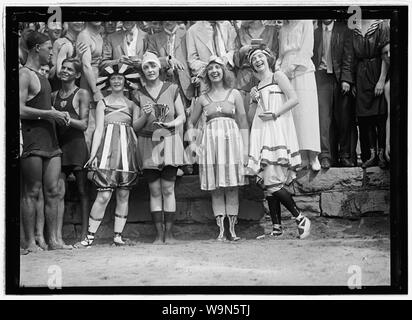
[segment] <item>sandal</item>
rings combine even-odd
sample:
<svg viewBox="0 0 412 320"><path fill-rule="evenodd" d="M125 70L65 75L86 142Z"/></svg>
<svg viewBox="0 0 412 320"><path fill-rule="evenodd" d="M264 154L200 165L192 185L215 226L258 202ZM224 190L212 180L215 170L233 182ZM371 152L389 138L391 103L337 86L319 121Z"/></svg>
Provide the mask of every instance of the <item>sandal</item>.
<svg viewBox="0 0 412 320"><path fill-rule="evenodd" d="M130 239L126 238L124 238L120 235L115 235L113 239L113 244L116 246L122 246L131 245L132 243Z"/></svg>
<svg viewBox="0 0 412 320"><path fill-rule="evenodd" d="M273 236L277 237L282 235L283 234L283 230L281 225L274 225L273 227L273 231L269 234L272 236Z"/></svg>
<svg viewBox="0 0 412 320"><path fill-rule="evenodd" d="M88 235L86 235L86 236L82 241L78 242L72 246L75 248L80 249L90 248L94 240L94 236Z"/></svg>

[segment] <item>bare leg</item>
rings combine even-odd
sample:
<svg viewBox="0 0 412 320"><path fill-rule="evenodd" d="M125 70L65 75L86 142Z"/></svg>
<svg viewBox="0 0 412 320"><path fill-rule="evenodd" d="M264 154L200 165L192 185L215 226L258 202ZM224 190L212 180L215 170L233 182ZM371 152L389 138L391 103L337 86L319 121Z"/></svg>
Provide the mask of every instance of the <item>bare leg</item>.
<svg viewBox="0 0 412 320"><path fill-rule="evenodd" d="M61 157L55 157L50 159L44 160L43 167L43 186L45 205L45 214L46 224L48 239L49 250L64 249L64 247L59 243L57 230L58 228L58 219L59 187L58 189L59 178L61 171Z"/></svg>
<svg viewBox="0 0 412 320"><path fill-rule="evenodd" d="M36 206L36 219L35 236L36 242L38 246L44 250L47 250L48 248L47 244L44 237L44 228L45 224L44 209L44 201L43 190L40 190L38 200Z"/></svg>
<svg viewBox="0 0 412 320"><path fill-rule="evenodd" d="M22 222L24 233L24 246L29 251L35 251L42 250L36 245L35 236L36 205L42 188L42 183L43 161L41 157L33 157L35 156L21 159L21 165L23 180L23 190L21 202Z"/></svg>
<svg viewBox="0 0 412 320"><path fill-rule="evenodd" d="M89 220L89 225L88 232L93 234L97 232L99 226L104 217L105 211L110 200L111 199L112 191L99 191L96 198L91 210Z"/></svg>
<svg viewBox="0 0 412 320"><path fill-rule="evenodd" d="M90 214L88 222L88 234L79 242L74 245L74 247L79 249L84 248L90 247L94 239L94 235L97 231L102 221L108 204L111 198L112 193L111 189L107 191L98 191L97 196L93 204Z"/></svg>
<svg viewBox="0 0 412 320"><path fill-rule="evenodd" d="M164 244L164 229L162 215L163 208L162 207L162 193L160 179L158 179L149 183L150 195L150 208L152 213L152 217L156 230L156 237L153 244Z"/></svg>
<svg viewBox="0 0 412 320"><path fill-rule="evenodd" d="M163 201L164 216L165 222L165 243L172 244L177 242L173 235L172 228L173 228L176 209L175 189L175 181L162 180L161 181Z"/></svg>
<svg viewBox="0 0 412 320"><path fill-rule="evenodd" d="M87 187L87 182L88 184L87 177L87 172L84 170L78 170L80 171L75 171L74 174L76 178L76 182L80 199L81 208L82 216L82 220L81 239L82 239L87 235L88 223L89 214L90 208L90 202Z"/></svg>
<svg viewBox="0 0 412 320"><path fill-rule="evenodd" d="M63 242L62 232L64 217L65 205L64 200L66 188L66 176L62 171L61 173L58 182L58 207L57 222L56 220L57 226L56 230L57 240L59 244L60 244L62 249L71 249L74 248L70 245L66 245L64 241Z"/></svg>

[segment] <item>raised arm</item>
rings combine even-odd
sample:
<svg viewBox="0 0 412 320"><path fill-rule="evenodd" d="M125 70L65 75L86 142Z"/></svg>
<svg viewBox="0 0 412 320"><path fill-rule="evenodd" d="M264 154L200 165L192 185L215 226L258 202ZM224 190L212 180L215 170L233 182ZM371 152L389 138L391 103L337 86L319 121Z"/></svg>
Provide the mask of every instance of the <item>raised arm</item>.
<svg viewBox="0 0 412 320"><path fill-rule="evenodd" d="M79 35L79 37L77 40L78 43L83 43L86 45L86 49L82 56L81 60L82 62L82 70L85 77L92 92L93 96L93 101L98 101L102 99L103 97L100 91L96 86L96 80L97 80L93 71L91 64L92 57L91 56L91 48L90 39L88 39L84 36Z"/></svg>
<svg viewBox="0 0 412 320"><path fill-rule="evenodd" d="M55 70L55 75L58 77L60 73L63 61L68 57L71 56L70 51L74 50L73 49L70 44L65 43L67 44L63 44L58 53L56 61L56 65L54 66Z"/></svg>

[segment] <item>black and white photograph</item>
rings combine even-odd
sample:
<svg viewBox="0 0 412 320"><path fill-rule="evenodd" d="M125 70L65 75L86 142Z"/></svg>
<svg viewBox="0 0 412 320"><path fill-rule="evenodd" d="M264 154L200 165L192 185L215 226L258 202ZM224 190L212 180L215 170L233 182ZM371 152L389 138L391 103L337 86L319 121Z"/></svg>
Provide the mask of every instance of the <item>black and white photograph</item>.
<svg viewBox="0 0 412 320"><path fill-rule="evenodd" d="M17 294L124 294L320 294L407 293L407 89L408 7L399 5L365 6L341 3L337 6L313 5L290 7L277 4L250 6L169 6L115 5L34 5L5 7L5 121L6 144L5 175L6 293ZM164 312L174 313L172 306Z"/></svg>

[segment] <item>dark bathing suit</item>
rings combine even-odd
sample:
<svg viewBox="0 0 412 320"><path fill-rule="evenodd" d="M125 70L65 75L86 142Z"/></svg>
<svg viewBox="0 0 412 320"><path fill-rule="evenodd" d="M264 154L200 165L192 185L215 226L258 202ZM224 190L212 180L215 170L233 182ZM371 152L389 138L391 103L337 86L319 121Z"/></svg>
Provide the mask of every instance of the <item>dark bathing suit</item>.
<svg viewBox="0 0 412 320"><path fill-rule="evenodd" d="M83 131L69 126L57 126L57 136L60 147L63 153L62 158L62 167L70 167L71 169L78 170L82 169L88 158L88 150ZM68 112L72 119L80 120L80 116L73 106L73 100L76 94L81 88L76 88L71 95L65 98L61 98L58 90L53 102L53 107L57 110L63 112Z"/></svg>
<svg viewBox="0 0 412 320"><path fill-rule="evenodd" d="M37 119L31 120L25 119L21 119L23 142L23 150L21 158L25 158L31 156L36 156L48 158L52 158L61 155L62 152L59 147L56 134L55 123L53 120ZM26 102L26 105L33 108L43 110L51 110L51 88L48 80L36 71L32 69L24 67L35 72L40 82L40 91L31 100Z"/></svg>

